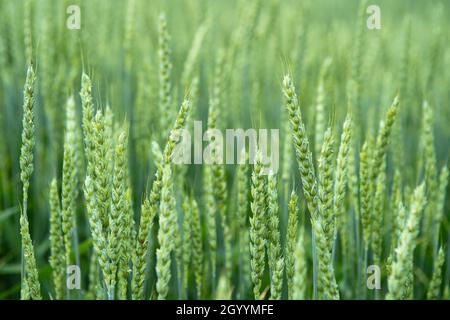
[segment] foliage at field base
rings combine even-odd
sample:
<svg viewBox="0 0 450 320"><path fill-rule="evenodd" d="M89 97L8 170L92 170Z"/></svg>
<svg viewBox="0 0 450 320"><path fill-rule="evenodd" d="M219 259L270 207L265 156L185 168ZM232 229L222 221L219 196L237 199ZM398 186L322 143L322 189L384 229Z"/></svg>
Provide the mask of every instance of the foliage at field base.
<svg viewBox="0 0 450 320"><path fill-rule="evenodd" d="M375 1L381 11L381 29L367 29L367 1L230 0L110 1L41 1L0 1L0 299L450 299L450 204L448 188L448 160L450 148L450 89L449 4L445 1ZM203 122L203 129L266 128L280 130L280 171L265 176L259 151L254 165L215 164L175 165L170 161L177 143L176 129L192 129L195 120ZM68 29L66 21L74 11L66 11L70 5L80 6L80 29Z"/></svg>

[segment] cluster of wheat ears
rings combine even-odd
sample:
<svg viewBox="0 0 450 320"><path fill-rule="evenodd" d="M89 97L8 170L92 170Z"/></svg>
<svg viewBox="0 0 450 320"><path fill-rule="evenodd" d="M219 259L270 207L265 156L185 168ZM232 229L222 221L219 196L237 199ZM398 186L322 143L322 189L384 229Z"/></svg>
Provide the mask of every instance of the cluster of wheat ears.
<svg viewBox="0 0 450 320"><path fill-rule="evenodd" d="M151 5L145 0L111 1L81 1L81 30L65 29L67 1L1 1L0 46L0 279L0 298L34 299L450 299L448 168L450 104L450 75L440 72L450 65L445 5L437 3L425 10L418 3L400 20L397 6L385 3L382 30L374 31L366 29L366 2L348 3L337 9L330 1L309 2L272 0L238 1L157 1ZM171 160L180 137L174 133L190 127L194 119L203 120L207 129L244 128L280 128L280 171L266 175L261 154L257 149L254 164L230 165L225 164L177 165ZM241 153L248 160L248 148ZM430 21L442 27L433 28Z"/></svg>

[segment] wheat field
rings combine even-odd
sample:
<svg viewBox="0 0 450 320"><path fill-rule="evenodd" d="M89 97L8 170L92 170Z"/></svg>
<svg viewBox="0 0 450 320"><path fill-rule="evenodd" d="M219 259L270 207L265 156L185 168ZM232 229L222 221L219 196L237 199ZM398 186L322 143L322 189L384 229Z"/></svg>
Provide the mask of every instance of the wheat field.
<svg viewBox="0 0 450 320"><path fill-rule="evenodd" d="M413 1L243 0L110 0L0 0L0 299L95 299L99 300L198 299L290 299L294 300L341 299L450 299L450 197L448 183L448 161L450 154L450 73L449 4L445 1ZM182 143L179 131L194 133L196 129L224 134L229 129L279 131L279 142L268 147L278 160L268 172L261 139L252 150L250 139L243 150L233 148L244 163L223 161L178 163L173 158ZM193 139L183 144L189 150L206 147L205 139L192 133ZM219 147L209 153L214 161L222 152Z"/></svg>

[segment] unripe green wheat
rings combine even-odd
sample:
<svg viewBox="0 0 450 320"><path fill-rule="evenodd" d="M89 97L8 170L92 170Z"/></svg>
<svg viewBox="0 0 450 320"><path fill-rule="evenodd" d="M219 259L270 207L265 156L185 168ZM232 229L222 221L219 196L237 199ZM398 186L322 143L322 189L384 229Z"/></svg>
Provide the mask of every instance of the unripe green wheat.
<svg viewBox="0 0 450 320"><path fill-rule="evenodd" d="M419 5L396 32L386 33L367 41L366 30L379 27L376 8L361 0L354 19L342 19L326 33L308 17L320 7L313 1L239 1L235 9L227 2L188 1L181 6L171 1L126 0L114 6L112 1L83 1L87 12L100 12L96 32L88 34L95 20L81 19L82 33L70 28L78 22L76 10L67 21L67 28L58 28L64 21L63 4L53 5L33 0L0 1L0 203L0 299L146 299L450 299L448 148L450 110L448 90L450 74L445 72L450 64L450 47L444 33L448 28L445 4ZM418 28L412 41L412 20L420 26L435 22L431 35ZM229 151L242 152L239 166L228 165ZM275 161L269 174L265 156L280 158ZM323 7L319 18L329 17L333 7ZM15 94L22 80L23 98ZM26 64L26 79L17 74ZM280 50L286 53L287 61L279 61ZM281 67L283 79L273 78ZM182 165L192 155L195 163ZM371 288L381 281L381 291ZM20 283L14 273L20 269Z"/></svg>
<svg viewBox="0 0 450 320"><path fill-rule="evenodd" d="M72 250L72 234L76 224L75 215L76 208L77 182L77 173L75 165L74 153L73 146L68 143L68 139L66 136L66 142L64 146L63 171L62 184L62 227L64 239L65 253L65 260L67 265L72 264L70 259Z"/></svg>
<svg viewBox="0 0 450 320"><path fill-rule="evenodd" d="M50 197L50 229L49 233L50 247L50 255L49 262L52 268L53 282L55 290L55 299L61 299L64 297L64 293L66 262L64 258L65 256L64 242L62 228L61 209L56 179L53 179L50 188L49 199Z"/></svg>
<svg viewBox="0 0 450 320"><path fill-rule="evenodd" d="M169 45L170 37L167 28L167 22L165 13L162 12L159 16L158 33L158 41L159 45L158 49L159 65L159 100L160 124L160 128L163 134L162 138L165 138L164 133L168 132L167 130L171 115L170 109L172 100L171 91L172 84L171 83L170 77L172 66L170 59L170 54L171 54Z"/></svg>
<svg viewBox="0 0 450 320"><path fill-rule="evenodd" d="M147 210L141 211L141 219L138 230L135 250L133 256L133 268L132 291L133 299L142 299L143 295L145 276L146 260L149 242L149 232L158 208L160 199L160 195L162 187L162 173L163 165L168 164L171 160L173 152L179 137L179 130L185 126L190 109L191 104L189 99L185 99L182 104L164 149L162 163L159 165L155 174L155 178L150 192Z"/></svg>
<svg viewBox="0 0 450 320"><path fill-rule="evenodd" d="M295 190L292 190L288 206L288 221L286 242L284 254L285 256L286 271L288 290L288 297L292 299L294 291L295 267L296 263L296 259L298 259L297 252L300 256L302 252L298 253L296 250L298 245L297 241L298 225L298 197L295 192ZM303 246L303 243L300 245ZM303 255L303 259L305 258ZM304 254L304 248L303 251Z"/></svg>
<svg viewBox="0 0 450 320"><path fill-rule="evenodd" d="M320 290L324 292L328 299L339 299L339 294L331 261L331 252L328 248L327 235L324 230L321 213L322 206L320 197L318 197L317 185L311 153L307 136L304 124L302 120L300 108L293 84L289 75L286 75L283 81L283 90L287 100L286 103L288 111L297 159L302 181L302 186L307 205L311 215L311 219L315 235L318 259Z"/></svg>
<svg viewBox="0 0 450 320"><path fill-rule="evenodd" d="M42 298L40 288L39 278L32 241L29 232L29 227L28 220L22 212L20 219L21 232L23 249L24 260L25 268L25 277L24 282L26 282L25 286L26 286L25 292L29 292L30 297L34 300L41 300ZM22 296L22 300L27 297Z"/></svg>
<svg viewBox="0 0 450 320"><path fill-rule="evenodd" d="M358 174L359 170L357 161L356 160L357 151L356 151L354 135L355 135L356 130L353 126L352 132L352 136L349 149L348 164L348 173L347 186L349 193L349 206L348 210L353 211L356 218L355 222L349 219L349 228L353 227L355 223L359 223L360 217L359 190L359 185ZM343 246L343 250L348 251L350 255L348 255L350 264L353 264L357 259L357 253L356 255L357 247L357 239L351 237L349 233L347 232L348 237L344 235L342 240ZM343 220L340 224L344 225L345 223Z"/></svg>
<svg viewBox="0 0 450 320"><path fill-rule="evenodd" d="M83 73L81 83L80 98L81 96L82 108L83 112L82 117L82 122L84 138L85 154L86 159L87 163L87 168L86 175L93 177L94 173L94 111L94 107L92 99L92 86L90 78L87 74Z"/></svg>
<svg viewBox="0 0 450 320"><path fill-rule="evenodd" d="M188 195L184 195L183 200L182 206L184 218L183 219L182 230L183 228L182 237L182 261L183 269L182 276L183 290L186 291L188 290L189 278L189 273L192 254L193 248L193 219L193 214L191 206L192 202ZM177 262L178 265L181 262Z"/></svg>
<svg viewBox="0 0 450 320"><path fill-rule="evenodd" d="M175 208L174 205L175 200L173 197L173 183L172 172L170 164L165 164L163 170L162 179L161 198L159 222L158 242L160 246L157 250L156 255L156 275L157 277L156 288L158 295L158 299L162 300L166 299L169 289L169 284L171 276L170 263L171 265L171 253L174 248L174 244L175 232L174 225L177 221L173 221Z"/></svg>
<svg viewBox="0 0 450 320"><path fill-rule="evenodd" d="M128 168L127 163L127 146L128 138L127 131L123 130L119 136L115 147L114 172L112 181L111 204L111 211L109 217L108 253L110 261L111 279L108 285L110 289L109 296L114 299L114 289L116 282L117 272L119 268L120 259L124 259L127 263L128 249L127 240L127 235L130 222L128 218L129 210L127 181L128 177L127 172ZM126 271L122 271L122 281ZM124 268L128 269L127 264Z"/></svg>
<svg viewBox="0 0 450 320"><path fill-rule="evenodd" d="M320 210L322 224L330 252L332 249L334 241L335 218L335 214L333 206L333 173L334 169L333 148L334 140L332 135L331 128L328 128L324 135L323 140L322 149L320 155L318 169L318 179L319 177L318 189L320 200L321 209Z"/></svg>
<svg viewBox="0 0 450 320"><path fill-rule="evenodd" d="M399 103L399 97L396 96L391 106L388 108L385 120L380 122L379 131L377 137L376 144L373 150L366 154L373 158L370 167L366 168L364 166L364 175L360 178L364 180L362 186L364 187L363 202L361 209L362 218L367 225L363 225L364 231L365 247L367 248L370 236L369 233L373 232L371 224L373 224L366 219L371 215L377 218L373 219L377 225L375 232L376 232L375 237L379 236L381 220L381 206L385 199L379 199L383 196L384 190L378 190L378 199L375 194L375 198L371 197L372 194L376 193L376 189L383 188L384 178L378 181L380 175L384 174L385 168L385 159L392 129L397 116ZM379 259L379 253L381 245L381 240L377 238L375 241L375 259ZM365 175L370 175L370 181ZM374 205L374 201L379 203L375 204ZM371 149L371 145L369 144L369 148ZM360 163L365 165L363 162Z"/></svg>
<svg viewBox="0 0 450 320"><path fill-rule="evenodd" d="M385 184L386 176L385 171L386 161L383 161L382 169L376 181L375 194L372 221L372 234L371 245L373 253L373 260L376 265L381 265L382 242L383 230L383 216L384 212L385 192L386 191Z"/></svg>
<svg viewBox="0 0 450 320"><path fill-rule="evenodd" d="M307 278L307 258L305 250L304 237L304 228L302 227L299 233L299 236L295 248L295 257L294 274L292 282L292 290L290 294L290 298L297 300L306 300Z"/></svg>
<svg viewBox="0 0 450 320"><path fill-rule="evenodd" d="M288 193L289 187L292 179L291 174L293 160L294 154L293 156L293 151L291 137L291 133L290 122L287 113L283 111L282 115L283 131L284 138L282 160L282 174L281 178L283 182L284 186L283 192L285 197L287 198L289 194Z"/></svg>
<svg viewBox="0 0 450 320"><path fill-rule="evenodd" d="M268 230L268 245L269 268L271 275L271 294L270 298L278 300L281 299L281 295L284 271L284 259L281 250L281 245L278 201L278 196L276 178L274 174L270 173L268 177L267 191L268 195L268 200L267 210L268 222L267 226Z"/></svg>
<svg viewBox="0 0 450 320"><path fill-rule="evenodd" d="M424 177L426 185L426 193L428 201L425 209L424 224L424 230L428 230L432 227L433 217L435 215L438 195L438 181L436 163L436 157L434 145L434 137L433 133L434 119L434 114L432 109L426 101L423 102L423 114L422 135L421 135L423 147L424 159Z"/></svg>
<svg viewBox="0 0 450 320"><path fill-rule="evenodd" d="M323 228L321 224L321 219L313 218L312 217L311 221L314 232L316 236L316 244L318 261L319 277L319 289L326 299L334 300L338 300L340 297L339 292L334 273L334 270L331 257L331 252L328 246L325 233Z"/></svg>
<svg viewBox="0 0 450 320"><path fill-rule="evenodd" d="M28 196L28 191L30 184L29 180L33 172L33 150L35 143L34 130L35 132L34 115L34 92L35 74L33 68L30 66L27 71L27 75L23 93L23 108L22 131L22 142L20 158L20 177L23 187L23 208L25 215L27 210Z"/></svg>
<svg viewBox="0 0 450 320"><path fill-rule="evenodd" d="M363 230L364 246L367 248L369 245L371 229L371 222L370 218L371 210L371 196L372 192L371 185L370 163L371 155L371 139L365 142L362 148L360 155L360 205L361 223Z"/></svg>
<svg viewBox="0 0 450 320"><path fill-rule="evenodd" d="M342 231L341 235L343 239L343 243L348 244L348 235L345 230L347 224L348 218L344 212L344 200L346 192L346 186L348 179L349 155L352 133L352 119L350 115L347 115L343 127L336 163L336 168L334 176L334 186L333 197L334 213L336 216L336 233L340 227L342 227Z"/></svg>
<svg viewBox="0 0 450 320"><path fill-rule="evenodd" d="M203 188L206 223L207 227L207 234L209 253L210 258L211 262L211 273L213 284L215 283L216 275L216 253L217 247L216 214L216 204L214 198L212 182L212 170L211 166L205 166L203 176Z"/></svg>
<svg viewBox="0 0 450 320"><path fill-rule="evenodd" d="M403 200L402 194L401 181L401 175L399 170L397 169L394 173L393 183L392 187L391 206L392 216L393 234L391 248L395 248L397 244L398 237L396 236L400 234L401 227L398 224L399 207ZM405 217L401 217L401 222L403 225L404 218Z"/></svg>
<svg viewBox="0 0 450 320"><path fill-rule="evenodd" d="M170 162L172 158L174 149L179 139L180 129L184 128L186 124L190 112L191 106L191 102L189 96L183 100L183 101L169 136L163 152L163 159L164 163Z"/></svg>
<svg viewBox="0 0 450 320"><path fill-rule="evenodd" d="M444 264L445 260L445 253L444 248L440 247L438 252L437 259L435 262L433 274L428 288L427 297L428 300L434 300L439 298L439 294L442 282L442 268Z"/></svg>
<svg viewBox="0 0 450 320"><path fill-rule="evenodd" d="M373 156L371 172L372 181L374 182L380 173L382 168L383 162L386 152L392 130L392 128L397 116L399 104L399 98L400 97L396 96L391 106L388 108L386 116L384 121L380 123L380 127Z"/></svg>
<svg viewBox="0 0 450 320"><path fill-rule="evenodd" d="M262 165L260 153L258 151L255 161L252 177L251 194L252 198L251 205L252 217L250 217L250 245L251 267L251 276L253 284L253 291L255 299L260 299L261 295L262 279L264 271L264 266L265 256L264 252L265 226L265 202L264 195L265 179L262 173Z"/></svg>
<svg viewBox="0 0 450 320"><path fill-rule="evenodd" d="M250 267L249 260L250 262L249 241L249 230L247 224L248 219L249 187L249 182L248 173L249 167L246 162L248 159L245 149L243 149L241 155L241 159L245 160L245 164L240 164L237 173L237 214L239 241L239 265L241 284L241 290L245 290L250 280Z"/></svg>
<svg viewBox="0 0 450 320"><path fill-rule="evenodd" d="M232 265L231 238L232 236L230 227L230 223L227 218L227 207L226 203L227 195L227 186L224 166L217 161L218 154L216 154L222 150L216 150L219 146L212 148L211 158L213 162L211 170L212 176L212 184L214 196L217 203L217 208L219 212L220 221L223 232L224 239L225 271L225 278L228 279L231 273ZM220 115L220 109L222 101L222 89L224 80L223 69L225 56L223 51L219 50L218 56L214 72L213 86L213 90L209 105L208 116L208 129L217 129L217 121Z"/></svg>
<svg viewBox="0 0 450 320"><path fill-rule="evenodd" d="M408 218L405 226L402 231L399 243L396 249L395 260L392 266L392 270L388 280L388 286L389 290L386 299L406 299L410 296L409 289L409 278L411 270L410 264L412 260L413 251L416 246L417 236L419 232L418 227L422 210L425 204L424 186L423 184L415 189Z"/></svg>
<svg viewBox="0 0 450 320"><path fill-rule="evenodd" d="M105 284L109 284L110 274L108 257L107 252L108 248L107 239L104 233L103 226L100 215L99 210L96 203L95 192L95 187L91 177L87 175L85 182L84 191L86 202L86 206L88 213L88 218L92 237L92 241L93 245L103 277Z"/></svg>
<svg viewBox="0 0 450 320"><path fill-rule="evenodd" d="M111 178L113 174L114 164L114 147L116 138L114 131L114 115L110 106L107 103L104 113L104 122L105 144L106 150L107 170L106 174Z"/></svg>
<svg viewBox="0 0 450 320"><path fill-rule="evenodd" d="M23 289L21 293L21 299L27 299L29 295L33 299L41 299L40 286L33 246L29 230L29 226L27 213L28 201L28 191L30 184L30 180L33 170L33 150L35 142L34 131L34 114L33 110L34 104L34 90L35 74L33 68L30 66L27 71L27 75L23 95L24 99L23 103L22 136L22 142L20 158L20 176L23 188L23 194L22 209L20 217L20 231L22 238L22 267L21 274L22 280L21 284Z"/></svg>
<svg viewBox="0 0 450 320"><path fill-rule="evenodd" d="M303 122L297 95L292 81L290 75L286 75L283 80L283 91L286 98L286 105L289 115L289 120L291 124L291 129L298 165L300 170L303 192L305 196L308 207L311 214L315 214L318 209L318 204L316 180L312 158L312 154L309 147L309 142L306 133L305 127Z"/></svg>
<svg viewBox="0 0 450 320"><path fill-rule="evenodd" d="M111 182L109 174L110 158L108 155L110 151L110 146L105 125L105 117L101 110L98 110L95 118L94 127L94 154L95 158L94 171L94 175L95 179L93 179L95 194L95 200L98 212L104 229L108 228L109 224L108 214L110 209L111 197Z"/></svg>
<svg viewBox="0 0 450 320"><path fill-rule="evenodd" d="M119 253L118 282L118 298L123 300L127 298L128 282L129 274L131 273L130 264L132 253L136 239L136 234L131 189L129 185L128 168L127 158L125 155L125 162L123 166L125 173L125 178L126 192L123 200L124 204L124 214L119 216L119 225L122 230L122 234ZM143 205L143 211L149 205L146 199Z"/></svg>
<svg viewBox="0 0 450 320"><path fill-rule="evenodd" d="M232 266L232 251L231 236L230 223L227 218L227 208L226 204L227 196L227 186L225 174L225 169L223 165L213 164L212 167L212 177L214 198L215 198L217 203L217 207L219 211L220 220L223 232L224 239L225 255L225 273L228 279L229 275L230 277Z"/></svg>
<svg viewBox="0 0 450 320"><path fill-rule="evenodd" d="M204 256L202 236L201 222L200 213L196 200L192 198L192 254L192 258L193 270L195 279L197 294L197 298L200 298L201 296L203 284L203 268Z"/></svg>
<svg viewBox="0 0 450 320"><path fill-rule="evenodd" d="M150 234L156 214L156 208L159 203L160 196L159 192L161 187L161 176L157 176L153 184L153 188L158 190L153 193L151 193L149 199L145 199L141 207L141 218L138 233L136 239L136 246L133 255L133 273L131 290L132 290L132 300L143 299L143 294L146 269L146 260L149 243Z"/></svg>

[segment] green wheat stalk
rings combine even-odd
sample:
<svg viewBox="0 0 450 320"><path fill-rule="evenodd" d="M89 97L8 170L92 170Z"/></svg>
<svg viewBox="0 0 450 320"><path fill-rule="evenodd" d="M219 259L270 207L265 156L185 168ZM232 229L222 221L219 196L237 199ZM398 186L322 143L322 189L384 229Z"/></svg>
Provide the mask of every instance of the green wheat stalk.
<svg viewBox="0 0 450 320"><path fill-rule="evenodd" d="M251 180L252 181L251 188L251 207L252 215L250 218L250 253L251 277L253 284L253 291L255 299L261 299L262 279L264 271L264 266L265 256L264 252L265 240L265 233L264 226L266 218L264 193L265 183L265 179L262 173L263 167L260 153L257 152Z"/></svg>
<svg viewBox="0 0 450 320"><path fill-rule="evenodd" d="M51 183L49 196L50 200L50 228L49 232L50 248L50 255L49 262L52 268L53 282L55 293L55 299L62 299L65 293L64 284L66 267L64 241L63 237L62 224L61 209L58 191L57 181L54 178Z"/></svg>
<svg viewBox="0 0 450 320"><path fill-rule="evenodd" d="M197 298L200 298L201 296L203 285L203 274L204 256L202 236L201 221L200 212L196 200L192 198L192 215L191 219L192 225L192 257L193 271L195 279L197 294Z"/></svg>
<svg viewBox="0 0 450 320"><path fill-rule="evenodd" d="M163 169L161 194L160 209L159 224L158 241L160 246L156 252L156 275L157 277L156 288L158 295L158 299L162 300L166 299L169 289L169 283L171 276L170 264L171 262L171 253L174 248L175 228L176 221L174 221L175 209L175 200L173 196L173 183L172 172L170 164L165 164Z"/></svg>
<svg viewBox="0 0 450 320"><path fill-rule="evenodd" d="M406 224L401 233L398 246L395 251L395 259L392 266L392 270L388 280L388 293L386 297L388 299L406 299L410 297L409 278L409 272L412 272L410 264L412 260L413 251L417 244L418 228L422 210L425 204L424 186L423 184L415 189L413 196L409 215L407 219Z"/></svg>
<svg viewBox="0 0 450 320"><path fill-rule="evenodd" d="M434 268L431 280L429 284L427 295L427 299L430 300L435 300L439 298L439 294L442 283L442 268L444 264L445 260L445 253L444 249L440 246L438 253L437 258L435 262Z"/></svg>
<svg viewBox="0 0 450 320"><path fill-rule="evenodd" d="M268 245L269 268L271 276L271 294L270 299L277 300L281 299L284 271L284 259L282 255L279 217L278 202L278 196L276 179L276 175L270 173L268 177L267 191L268 195L267 203L268 201L267 210L268 222L267 226L268 230Z"/></svg>
<svg viewBox="0 0 450 320"><path fill-rule="evenodd" d="M305 247L305 243L304 234L305 232L303 226L299 233L295 248L295 255L294 274L292 282L292 289L290 297L295 300L306 300L307 280L307 259Z"/></svg>
<svg viewBox="0 0 450 320"><path fill-rule="evenodd" d="M285 258L286 271L288 291L288 297L293 299L295 292L294 288L296 276L296 262L300 259L305 259L304 253L303 242L298 245L298 197L293 188L289 201L288 206L288 221L286 241L284 254ZM299 251L303 250L303 252L296 252L297 248ZM303 270L299 270L299 273L302 274ZM301 292L297 295L301 296ZM303 261L299 263L305 263ZM305 267L307 265L302 265ZM296 247L300 246L301 248Z"/></svg>
<svg viewBox="0 0 450 320"><path fill-rule="evenodd" d="M28 192L30 184L30 178L33 172L33 149L35 144L34 129L35 131L34 116L34 92L35 74L32 65L28 67L23 94L22 143L20 157L20 177L23 188L23 195L22 208L20 218L20 231L22 238L22 265L21 274L22 282L21 299L27 299L30 297L33 299L41 299L40 286L39 279L34 250L29 230L29 226L27 213L28 205Z"/></svg>

